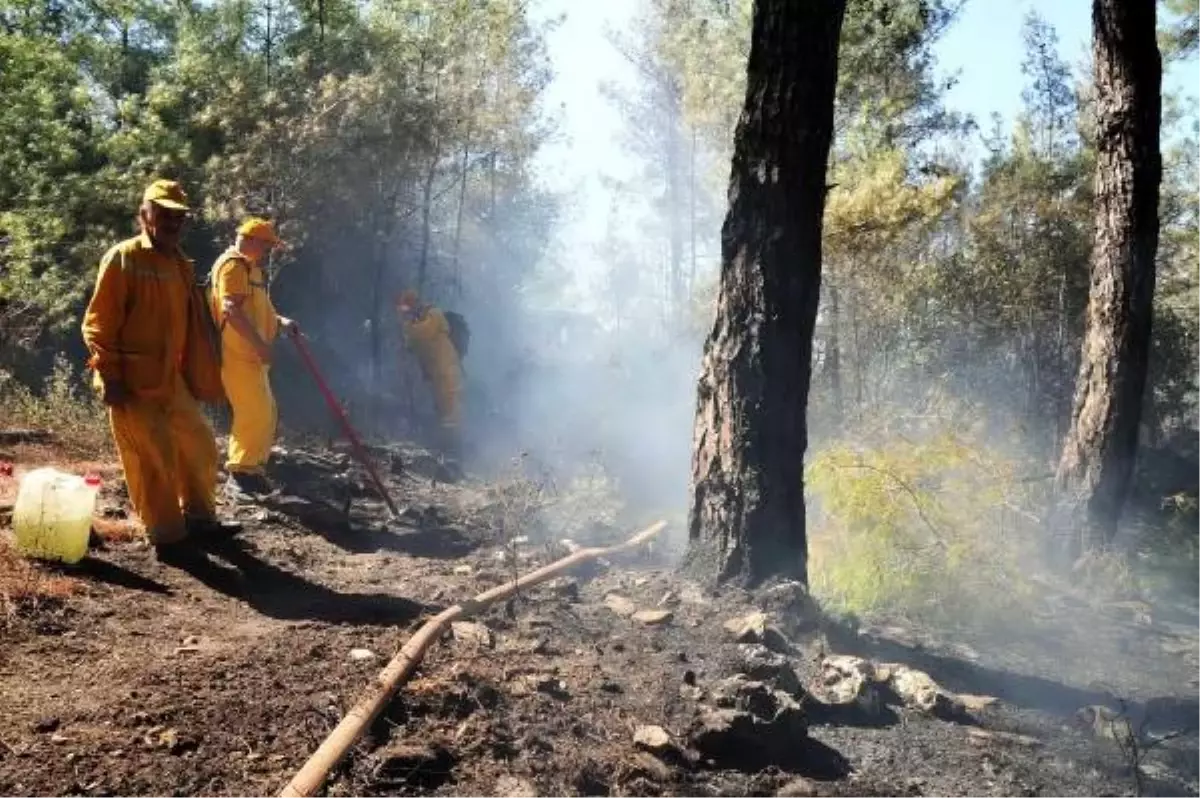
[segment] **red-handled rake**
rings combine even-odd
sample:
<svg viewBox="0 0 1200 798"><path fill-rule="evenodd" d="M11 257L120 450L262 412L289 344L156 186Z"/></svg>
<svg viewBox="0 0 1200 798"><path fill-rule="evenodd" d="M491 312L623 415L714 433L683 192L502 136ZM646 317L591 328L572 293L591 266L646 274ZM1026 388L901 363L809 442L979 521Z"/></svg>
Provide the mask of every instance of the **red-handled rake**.
<svg viewBox="0 0 1200 798"><path fill-rule="evenodd" d="M334 415L338 420L358 459L365 469L378 493L382 497L394 519L401 515L385 488L369 458L368 452L350 423L345 411L330 390L304 340L303 333L298 332L290 336L294 342L301 357Z"/></svg>

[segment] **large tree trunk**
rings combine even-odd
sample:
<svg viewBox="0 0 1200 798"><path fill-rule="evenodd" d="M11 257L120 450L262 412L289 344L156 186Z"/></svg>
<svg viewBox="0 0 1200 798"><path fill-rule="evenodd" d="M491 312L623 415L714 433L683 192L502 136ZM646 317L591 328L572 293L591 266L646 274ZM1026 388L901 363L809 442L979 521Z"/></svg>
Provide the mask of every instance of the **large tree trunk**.
<svg viewBox="0 0 1200 798"><path fill-rule="evenodd" d="M1093 0L1093 51L1096 89L1097 153L1095 180L1095 234L1086 329L1076 386L1072 423L1066 436L1056 479L1058 497L1056 541L1070 558L1111 544L1125 502L1134 465L1149 355L1156 254L1159 232L1158 208L1161 162L1159 143L1161 108L1161 61L1156 42L1156 4L1147 0Z"/></svg>
<svg viewBox="0 0 1200 798"><path fill-rule="evenodd" d="M736 133L729 191L729 208L722 232L722 268L716 320L707 340L699 382L694 438L690 516L691 567L706 577L755 585L774 575L806 580L806 545L803 491L803 459L807 442L806 409L810 381L812 338L820 288L822 224L827 158L831 141L838 44L846 0L758 0L755 5L746 99Z"/></svg>

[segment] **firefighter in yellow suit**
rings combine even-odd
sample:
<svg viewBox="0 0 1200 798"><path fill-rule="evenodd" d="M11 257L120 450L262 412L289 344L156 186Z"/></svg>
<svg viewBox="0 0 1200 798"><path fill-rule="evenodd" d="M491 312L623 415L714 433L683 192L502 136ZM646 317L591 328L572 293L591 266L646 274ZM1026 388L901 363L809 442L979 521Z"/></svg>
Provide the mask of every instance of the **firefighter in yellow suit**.
<svg viewBox="0 0 1200 798"><path fill-rule="evenodd" d="M460 431L461 413L462 375L460 357L450 337L449 324L441 310L429 304L419 302L416 292L410 289L399 296L397 307L404 326L405 337L411 350L415 352L425 379L432 385L436 409L441 427L443 449L448 456L457 460L461 453L461 435Z"/></svg>
<svg viewBox="0 0 1200 798"><path fill-rule="evenodd" d="M295 335L299 328L292 320L278 315L268 293L263 265L271 249L283 245L272 224L260 218L249 218L238 229L235 244L218 258L212 269L210 308L222 334L221 378L233 415L226 466L232 488L250 494L270 492L270 488L263 473L276 434L277 411L269 380L271 348L279 329Z"/></svg>
<svg viewBox="0 0 1200 798"><path fill-rule="evenodd" d="M182 545L192 532L204 535L235 533L239 527L218 523L215 514L217 451L213 433L188 388L181 370L188 332L189 305L194 283L193 265L178 248L188 209L186 195L177 181L157 180L145 190L139 213L141 234L118 244L105 253L81 328L95 384L109 410L110 423L133 506L160 558L168 562L187 551Z"/></svg>

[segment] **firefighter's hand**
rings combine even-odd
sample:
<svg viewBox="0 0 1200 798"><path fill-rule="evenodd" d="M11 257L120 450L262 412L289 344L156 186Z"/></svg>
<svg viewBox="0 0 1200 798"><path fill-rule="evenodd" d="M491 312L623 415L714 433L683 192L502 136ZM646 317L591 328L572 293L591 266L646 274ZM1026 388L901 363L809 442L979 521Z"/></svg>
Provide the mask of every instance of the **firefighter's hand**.
<svg viewBox="0 0 1200 798"><path fill-rule="evenodd" d="M278 323L281 330L290 337L297 337L301 332L298 324L292 319L282 316L278 316Z"/></svg>
<svg viewBox="0 0 1200 798"><path fill-rule="evenodd" d="M128 401L129 397L128 391L122 382L115 380L104 380L101 395L101 399L104 404L111 407L116 407L124 404Z"/></svg>

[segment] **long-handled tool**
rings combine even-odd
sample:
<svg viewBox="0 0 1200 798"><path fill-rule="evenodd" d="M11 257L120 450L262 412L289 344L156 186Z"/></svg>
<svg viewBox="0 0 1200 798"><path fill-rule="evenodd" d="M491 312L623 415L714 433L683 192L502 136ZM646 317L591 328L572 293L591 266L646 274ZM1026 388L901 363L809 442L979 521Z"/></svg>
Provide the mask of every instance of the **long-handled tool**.
<svg viewBox="0 0 1200 798"><path fill-rule="evenodd" d="M357 458L366 470L376 489L385 502L393 518L397 518L401 515L385 488L369 458L368 452L350 423L345 411L330 390L305 342L303 333L297 332L290 336L294 342L301 357L334 415L338 419L343 431L350 442Z"/></svg>

